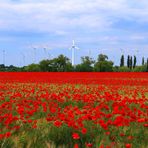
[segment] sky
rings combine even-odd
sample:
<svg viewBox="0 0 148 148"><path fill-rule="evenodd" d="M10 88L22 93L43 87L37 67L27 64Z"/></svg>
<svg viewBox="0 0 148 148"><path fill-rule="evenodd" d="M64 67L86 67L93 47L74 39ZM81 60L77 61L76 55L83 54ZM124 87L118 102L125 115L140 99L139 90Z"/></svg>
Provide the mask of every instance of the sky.
<svg viewBox="0 0 148 148"><path fill-rule="evenodd" d="M54 58L61 54L63 54L71 59L71 50L68 49L72 46L72 40L75 40L75 43L79 50L75 50L75 63L77 64L81 62L80 57L89 55L96 60L98 54L103 53L109 56L109 60L113 60L115 65L119 65L120 61L120 56L124 53L126 58L128 54L137 56L137 61L139 65L143 56L147 59L148 55L148 0L76 0L0 0L0 64L22 66L35 62L36 63L45 58Z"/></svg>

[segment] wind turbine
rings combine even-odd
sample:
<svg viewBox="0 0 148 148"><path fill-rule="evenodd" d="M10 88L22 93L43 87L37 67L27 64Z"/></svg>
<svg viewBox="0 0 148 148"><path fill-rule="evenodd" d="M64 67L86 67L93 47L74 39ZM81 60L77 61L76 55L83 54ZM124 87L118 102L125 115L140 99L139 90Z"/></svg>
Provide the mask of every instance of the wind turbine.
<svg viewBox="0 0 148 148"><path fill-rule="evenodd" d="M88 54L89 57L91 57L91 49L89 49Z"/></svg>
<svg viewBox="0 0 148 148"><path fill-rule="evenodd" d="M38 48L34 47L33 48L34 54L33 52L34 59L34 63L36 63L36 49Z"/></svg>
<svg viewBox="0 0 148 148"><path fill-rule="evenodd" d="M32 45L32 44L27 47L33 50L31 50L31 54L32 62L35 63L36 61L36 51L37 47Z"/></svg>
<svg viewBox="0 0 148 148"><path fill-rule="evenodd" d="M100 52L100 54L103 54L103 50L109 50L107 49L98 49Z"/></svg>
<svg viewBox="0 0 148 148"><path fill-rule="evenodd" d="M4 49L3 51L3 63L5 66L5 53L6 53Z"/></svg>
<svg viewBox="0 0 148 148"><path fill-rule="evenodd" d="M23 64L25 67L25 58L26 58L24 53L20 53L22 54Z"/></svg>
<svg viewBox="0 0 148 148"><path fill-rule="evenodd" d="M139 50L137 49L135 50L136 54L135 54L137 57L138 59L140 55L139 54Z"/></svg>
<svg viewBox="0 0 148 148"><path fill-rule="evenodd" d="M75 49L79 49L79 48L75 46L75 41L73 39L73 43L71 48L68 49L72 50L72 66L76 65L75 64Z"/></svg>
<svg viewBox="0 0 148 148"><path fill-rule="evenodd" d="M123 56L124 54L124 49L119 48L121 49L120 50L122 54Z"/></svg>
<svg viewBox="0 0 148 148"><path fill-rule="evenodd" d="M50 59L50 55L48 51L48 50L52 50L46 46L44 47L43 48L45 55L45 59L49 59L48 58Z"/></svg>
<svg viewBox="0 0 148 148"><path fill-rule="evenodd" d="M137 48L135 51L138 56L139 51Z"/></svg>
<svg viewBox="0 0 148 148"><path fill-rule="evenodd" d="M97 49L101 52L99 53L102 54L102 49Z"/></svg>
<svg viewBox="0 0 148 148"><path fill-rule="evenodd" d="M43 48L45 55L45 60L47 57L47 48L45 47Z"/></svg>

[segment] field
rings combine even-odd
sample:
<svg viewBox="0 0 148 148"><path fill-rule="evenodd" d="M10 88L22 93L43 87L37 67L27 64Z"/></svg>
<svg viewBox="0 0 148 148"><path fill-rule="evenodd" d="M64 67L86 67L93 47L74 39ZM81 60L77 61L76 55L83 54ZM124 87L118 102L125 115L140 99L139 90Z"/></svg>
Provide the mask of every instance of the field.
<svg viewBox="0 0 148 148"><path fill-rule="evenodd" d="M0 73L0 147L5 148L81 148L146 148L148 145L148 73Z"/></svg>

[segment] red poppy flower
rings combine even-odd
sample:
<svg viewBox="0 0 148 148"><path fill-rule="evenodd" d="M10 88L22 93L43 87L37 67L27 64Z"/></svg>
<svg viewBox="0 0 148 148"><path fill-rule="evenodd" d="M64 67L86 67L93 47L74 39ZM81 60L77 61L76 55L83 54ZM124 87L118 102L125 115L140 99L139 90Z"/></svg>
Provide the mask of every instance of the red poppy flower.
<svg viewBox="0 0 148 148"><path fill-rule="evenodd" d="M73 139L78 140L76 139L80 139L80 137L78 133L73 133L72 135Z"/></svg>
<svg viewBox="0 0 148 148"><path fill-rule="evenodd" d="M79 146L80 145L76 144L75 143L74 148L79 148Z"/></svg>
<svg viewBox="0 0 148 148"><path fill-rule="evenodd" d="M86 134L87 133L87 129L85 128L84 128L81 130L82 134Z"/></svg>
<svg viewBox="0 0 148 148"><path fill-rule="evenodd" d="M125 147L127 148L131 148L132 147L131 144L126 144Z"/></svg>
<svg viewBox="0 0 148 148"><path fill-rule="evenodd" d="M54 123L55 126L57 127L61 127L62 123L61 121L56 120Z"/></svg>

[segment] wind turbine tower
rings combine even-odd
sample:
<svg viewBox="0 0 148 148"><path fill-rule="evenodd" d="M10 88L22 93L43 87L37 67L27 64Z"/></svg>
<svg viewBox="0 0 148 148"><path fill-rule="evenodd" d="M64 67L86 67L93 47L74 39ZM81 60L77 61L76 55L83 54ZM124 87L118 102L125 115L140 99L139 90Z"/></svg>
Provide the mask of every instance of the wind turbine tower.
<svg viewBox="0 0 148 148"><path fill-rule="evenodd" d="M44 52L45 56L45 59L50 59L51 56L50 55L48 51L49 50L51 50L51 48L49 48L46 46L47 47L43 47Z"/></svg>
<svg viewBox="0 0 148 148"><path fill-rule="evenodd" d="M25 54L22 53L23 63L24 67L25 65L25 57L26 59Z"/></svg>
<svg viewBox="0 0 148 148"><path fill-rule="evenodd" d="M72 50L72 66L76 65L75 64L75 50L78 49L79 49L79 48L75 46L75 41L73 39L73 43L71 48L69 49Z"/></svg>
<svg viewBox="0 0 148 148"><path fill-rule="evenodd" d="M139 50L137 48L135 51L137 56L138 56Z"/></svg>
<svg viewBox="0 0 148 148"><path fill-rule="evenodd" d="M45 59L47 59L47 48L45 47L43 48L45 55Z"/></svg>
<svg viewBox="0 0 148 148"><path fill-rule="evenodd" d="M5 66L5 50L3 50L3 63Z"/></svg>
<svg viewBox="0 0 148 148"><path fill-rule="evenodd" d="M91 53L92 55L91 50L92 49L89 49L88 54L89 57L91 57Z"/></svg>
<svg viewBox="0 0 148 148"><path fill-rule="evenodd" d="M33 47L34 53L34 63L36 63L36 47Z"/></svg>
<svg viewBox="0 0 148 148"><path fill-rule="evenodd" d="M139 55L139 50L137 49L134 51L136 52L135 56L136 55L139 60L140 53Z"/></svg>
<svg viewBox="0 0 148 148"><path fill-rule="evenodd" d="M120 49L122 55L124 55L124 49Z"/></svg>
<svg viewBox="0 0 148 148"><path fill-rule="evenodd" d="M100 54L103 54L103 49L98 49L100 52Z"/></svg>
<svg viewBox="0 0 148 148"><path fill-rule="evenodd" d="M27 46L31 49L31 53L30 54L32 55L30 55L33 63L36 63L36 53L37 47L32 45Z"/></svg>

